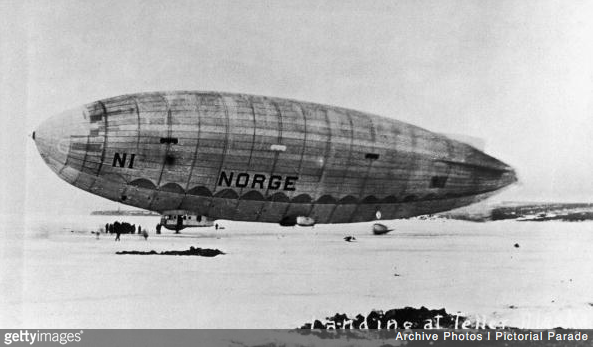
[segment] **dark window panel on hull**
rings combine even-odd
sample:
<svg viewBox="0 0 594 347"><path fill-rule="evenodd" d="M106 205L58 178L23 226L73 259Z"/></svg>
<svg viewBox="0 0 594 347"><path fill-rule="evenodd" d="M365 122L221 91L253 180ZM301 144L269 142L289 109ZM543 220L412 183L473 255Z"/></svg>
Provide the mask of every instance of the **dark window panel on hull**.
<svg viewBox="0 0 594 347"><path fill-rule="evenodd" d="M431 178L430 187L431 188L444 188L446 184L448 177L446 176L434 176Z"/></svg>
<svg viewBox="0 0 594 347"><path fill-rule="evenodd" d="M160 139L160 143L163 144L178 144L178 138L170 137L161 137Z"/></svg>
<svg viewBox="0 0 594 347"><path fill-rule="evenodd" d="M192 151L187 151L182 148L178 147L171 147L167 153L170 156L174 157L177 164L183 165L190 166L194 158L194 153L190 152Z"/></svg>

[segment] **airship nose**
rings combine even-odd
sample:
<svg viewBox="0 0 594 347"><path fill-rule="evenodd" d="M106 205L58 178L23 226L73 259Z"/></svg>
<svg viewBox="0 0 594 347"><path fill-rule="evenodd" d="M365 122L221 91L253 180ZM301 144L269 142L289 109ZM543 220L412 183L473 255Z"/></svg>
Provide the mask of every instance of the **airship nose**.
<svg viewBox="0 0 594 347"><path fill-rule="evenodd" d="M58 172L66 165L72 138L83 136L88 136L89 130L88 121L85 120L85 112L82 107L63 112L51 117L38 126L31 135L42 158L51 169Z"/></svg>

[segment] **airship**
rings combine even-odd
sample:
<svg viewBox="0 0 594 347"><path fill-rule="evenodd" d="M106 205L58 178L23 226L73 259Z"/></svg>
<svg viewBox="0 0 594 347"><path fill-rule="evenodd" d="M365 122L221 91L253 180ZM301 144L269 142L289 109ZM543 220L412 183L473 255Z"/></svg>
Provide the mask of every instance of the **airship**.
<svg viewBox="0 0 594 347"><path fill-rule="evenodd" d="M278 223L283 226L362 222L390 220L440 212L468 205L487 198L518 180L512 167L470 145L395 119L344 108L281 98L218 92L171 91L130 94L95 101L50 117L31 134L43 160L61 179L76 187L109 200L160 213L165 227L178 231L189 226L197 226L218 219L255 222Z"/></svg>

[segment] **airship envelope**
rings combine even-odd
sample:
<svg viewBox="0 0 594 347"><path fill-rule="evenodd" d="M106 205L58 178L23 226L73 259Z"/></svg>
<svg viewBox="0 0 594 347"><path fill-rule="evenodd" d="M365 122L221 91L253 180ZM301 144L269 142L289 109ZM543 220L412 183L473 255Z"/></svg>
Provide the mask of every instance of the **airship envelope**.
<svg viewBox="0 0 594 347"><path fill-rule="evenodd" d="M511 167L469 145L397 120L338 107L278 98L228 93L179 91L131 94L92 102L49 118L34 131L34 139L43 160L63 180L81 189L117 202L165 214L175 211L217 219L295 224L298 219L309 223L345 223L402 218L452 209L482 200L517 180Z"/></svg>

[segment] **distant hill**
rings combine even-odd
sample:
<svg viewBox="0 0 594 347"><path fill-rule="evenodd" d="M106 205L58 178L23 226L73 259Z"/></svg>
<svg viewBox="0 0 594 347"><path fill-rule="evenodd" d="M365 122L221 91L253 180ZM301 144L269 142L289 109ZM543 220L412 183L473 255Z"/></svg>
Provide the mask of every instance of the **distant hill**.
<svg viewBox="0 0 594 347"><path fill-rule="evenodd" d="M480 222L513 219L519 221L538 221L538 222L555 220L562 221L584 221L593 219L593 203L546 203L524 202L503 202L493 205L481 205L458 209L442 213L435 215L436 218L440 218L466 220Z"/></svg>
<svg viewBox="0 0 594 347"><path fill-rule="evenodd" d="M104 210L102 211L93 211L92 210L91 215L100 215L121 216L159 216L161 215L155 212L143 210Z"/></svg>

